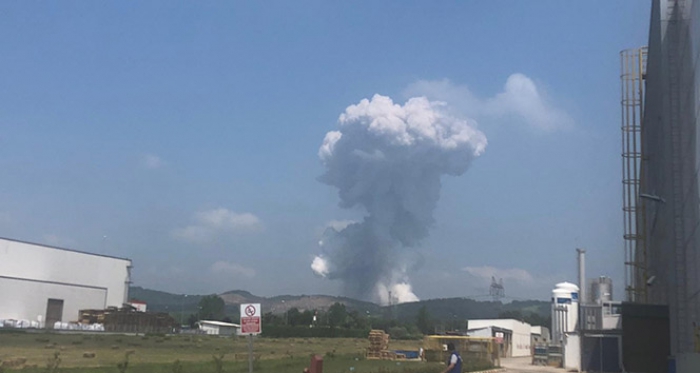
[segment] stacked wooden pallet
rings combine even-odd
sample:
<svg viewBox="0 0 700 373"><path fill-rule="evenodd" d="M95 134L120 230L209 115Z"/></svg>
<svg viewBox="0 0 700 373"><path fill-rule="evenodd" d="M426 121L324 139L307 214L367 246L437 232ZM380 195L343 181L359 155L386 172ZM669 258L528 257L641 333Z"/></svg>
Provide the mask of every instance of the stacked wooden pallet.
<svg viewBox="0 0 700 373"><path fill-rule="evenodd" d="M165 313L139 312L135 312L129 309L109 309L105 310L79 310L79 322L83 324L93 324L98 323L104 325L106 331L111 332L159 333L170 333L179 326L171 316Z"/></svg>
<svg viewBox="0 0 700 373"><path fill-rule="evenodd" d="M105 316L106 310L95 310L89 309L91 310L79 310L79 322L83 324L93 324L97 323L104 324L105 322Z"/></svg>
<svg viewBox="0 0 700 373"><path fill-rule="evenodd" d="M389 334L388 334L381 330L371 330L369 334L369 341L370 345L367 349L367 359L393 359L395 354L391 351L388 351L389 338Z"/></svg>

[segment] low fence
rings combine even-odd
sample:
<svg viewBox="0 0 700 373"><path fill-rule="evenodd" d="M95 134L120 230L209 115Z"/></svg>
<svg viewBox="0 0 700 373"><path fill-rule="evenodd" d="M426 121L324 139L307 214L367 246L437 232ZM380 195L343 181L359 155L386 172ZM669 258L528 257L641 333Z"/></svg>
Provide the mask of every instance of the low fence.
<svg viewBox="0 0 700 373"><path fill-rule="evenodd" d="M368 329L350 329L342 328L316 327L310 328L307 326L284 326L268 325L263 328L262 336L274 338L366 338L369 331Z"/></svg>

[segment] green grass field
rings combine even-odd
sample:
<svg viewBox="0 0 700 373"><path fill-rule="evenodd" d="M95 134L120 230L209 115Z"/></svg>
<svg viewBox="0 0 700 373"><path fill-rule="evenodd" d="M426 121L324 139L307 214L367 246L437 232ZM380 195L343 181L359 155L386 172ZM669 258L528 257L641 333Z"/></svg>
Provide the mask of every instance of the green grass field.
<svg viewBox="0 0 700 373"><path fill-rule="evenodd" d="M148 336L90 334L17 333L1 332L0 337L0 361L4 361L0 372L36 372L95 373L120 372L119 365L124 363L125 355L129 355L126 372L133 373L159 372L190 373L248 372L248 342L245 338L190 335ZM443 365L409 361L384 361L364 359L364 352L368 345L367 339L317 338L295 338L283 339L255 338L254 343L254 372L299 373L308 365L312 354L324 357L324 372L331 373L347 372L358 373L431 373L440 371ZM417 350L422 341L392 341L390 349ZM50 368L57 363L58 369ZM216 361L222 356L219 365Z"/></svg>

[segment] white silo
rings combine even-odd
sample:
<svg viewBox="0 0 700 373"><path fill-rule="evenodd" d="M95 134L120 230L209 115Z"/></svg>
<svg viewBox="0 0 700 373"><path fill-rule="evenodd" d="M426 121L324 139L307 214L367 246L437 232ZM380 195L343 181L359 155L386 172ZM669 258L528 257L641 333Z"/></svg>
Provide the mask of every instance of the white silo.
<svg viewBox="0 0 700 373"><path fill-rule="evenodd" d="M607 302L612 301L613 297L612 291L613 289L612 279L608 277L604 276L600 276L599 278L594 280L591 284L591 300L593 303L602 304L603 302Z"/></svg>
<svg viewBox="0 0 700 373"><path fill-rule="evenodd" d="M564 282L556 285L552 293L552 341L558 343L562 341L564 333L573 332L578 331L579 295L579 287L573 283Z"/></svg>

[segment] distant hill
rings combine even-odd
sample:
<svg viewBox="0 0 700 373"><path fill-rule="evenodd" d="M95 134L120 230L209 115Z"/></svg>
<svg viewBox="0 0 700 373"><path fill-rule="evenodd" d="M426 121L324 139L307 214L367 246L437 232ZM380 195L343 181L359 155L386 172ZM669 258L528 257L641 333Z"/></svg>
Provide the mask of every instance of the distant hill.
<svg viewBox="0 0 700 373"><path fill-rule="evenodd" d="M381 307L373 303L361 301L345 297L340 297L321 295L286 295L271 297L265 297L257 296L243 290L233 290L218 295L223 299L226 305L227 314L237 314L239 305L243 303L260 303L264 313L271 312L281 314L294 307L301 311L308 310L326 311L331 305L337 302L344 304L348 310L357 310L363 312L369 312L376 315L380 312ZM188 314L197 312L199 300L205 295L193 295L175 294L138 287L130 287L129 298L147 302L149 311L174 313L183 312Z"/></svg>
<svg viewBox="0 0 700 373"><path fill-rule="evenodd" d="M285 312L292 308L296 308L301 311L308 310L313 310L326 311L333 303L340 303L344 304L348 310L358 310L374 312L378 312L381 307L373 303L361 301L345 297L341 297L322 295L284 295L272 297L264 297L256 296L246 291L238 290L223 293L219 295L227 305L235 306L244 303L260 303L264 313L270 312L280 314Z"/></svg>
<svg viewBox="0 0 700 373"><path fill-rule="evenodd" d="M129 287L129 298L139 300L146 302L149 311L160 312L170 312L175 313L179 311L187 311L191 313L195 312L202 295L193 295L175 294L154 290L142 288L143 287Z"/></svg>
<svg viewBox="0 0 700 373"><path fill-rule="evenodd" d="M550 317L550 309L551 305L547 302L534 300L522 301L513 301L509 303L503 303L496 301L481 301L465 298L447 298L443 299L433 299L410 303L399 304L386 311L398 319L406 321L415 320L420 308L425 307L431 319L444 321L453 320L457 321L461 320L497 318L504 314L525 316L532 315L528 319L537 320L539 324L546 323L546 319Z"/></svg>
<svg viewBox="0 0 700 373"><path fill-rule="evenodd" d="M420 309L425 306L431 318L437 320L460 320L490 318L496 318L503 313L515 313L536 315L542 318L550 317L550 306L548 302L532 300L504 303L493 301L478 301L466 298L456 298L434 299L383 307L373 303L350 298L322 295L283 295L272 297L265 297L257 296L243 290L233 290L218 295L225 301L227 314L232 315L238 315L238 308L241 303L260 303L264 313L270 312L281 314L294 307L301 311L308 310L314 310L325 311L336 302L344 304L348 310L354 310L372 315L390 316L403 320L414 320ZM199 302L203 295L191 295L175 294L138 287L130 287L130 298L145 301L148 305L149 310L154 311L176 313L180 312L188 314L197 312Z"/></svg>

